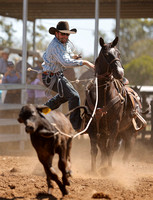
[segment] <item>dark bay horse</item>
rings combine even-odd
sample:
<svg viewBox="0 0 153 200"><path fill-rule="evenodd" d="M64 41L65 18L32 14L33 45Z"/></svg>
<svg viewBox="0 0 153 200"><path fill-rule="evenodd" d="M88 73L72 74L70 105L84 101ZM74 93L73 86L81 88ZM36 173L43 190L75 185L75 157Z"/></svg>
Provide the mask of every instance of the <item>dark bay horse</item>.
<svg viewBox="0 0 153 200"><path fill-rule="evenodd" d="M126 161L131 150L133 142L136 136L137 131L144 127L146 124L145 120L140 116L139 112L140 106L137 102L136 96L134 91L125 87L121 80L123 79L124 75L124 70L121 63L120 58L120 53L116 46L118 42L118 37L116 37L112 43L105 44L103 39L101 37L100 40L101 50L97 59L95 63L95 73L98 80L98 103L95 115L87 131L89 135L91 147L91 170L94 171L96 170L96 158L98 151L98 146L101 152L101 161L103 165L107 160L108 166L112 166L112 160L114 152L118 147L121 139L125 141L125 151L123 156L123 160ZM96 100L96 85L94 81L89 84L86 90L86 99L85 104L89 109L92 114ZM88 116L85 116L85 121L87 122L89 118Z"/></svg>

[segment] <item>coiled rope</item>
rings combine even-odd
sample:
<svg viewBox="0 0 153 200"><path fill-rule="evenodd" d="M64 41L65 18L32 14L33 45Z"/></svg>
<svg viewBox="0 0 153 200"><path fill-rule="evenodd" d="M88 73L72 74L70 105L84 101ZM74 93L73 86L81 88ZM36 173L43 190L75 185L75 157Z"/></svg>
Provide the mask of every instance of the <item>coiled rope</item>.
<svg viewBox="0 0 153 200"><path fill-rule="evenodd" d="M95 78L96 90L96 100L93 112L91 118L90 116L90 120L89 120L87 125L84 130L83 130L72 136L65 133L60 130L55 123L51 123L51 125L52 125L57 129L59 133L66 136L71 138L75 138L87 131L87 129L88 129L91 122L95 114L97 108L98 102L98 81L97 74Z"/></svg>

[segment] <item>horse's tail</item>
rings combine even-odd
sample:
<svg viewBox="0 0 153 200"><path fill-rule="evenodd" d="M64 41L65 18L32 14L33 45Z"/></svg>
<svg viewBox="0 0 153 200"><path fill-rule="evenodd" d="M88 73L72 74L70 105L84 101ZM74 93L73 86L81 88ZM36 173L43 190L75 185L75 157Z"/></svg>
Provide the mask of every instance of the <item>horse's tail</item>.
<svg viewBox="0 0 153 200"><path fill-rule="evenodd" d="M89 110L87 106L77 106L77 107L71 110L66 114L64 115L67 117L73 112L78 109L84 109L84 113L91 116L91 112Z"/></svg>

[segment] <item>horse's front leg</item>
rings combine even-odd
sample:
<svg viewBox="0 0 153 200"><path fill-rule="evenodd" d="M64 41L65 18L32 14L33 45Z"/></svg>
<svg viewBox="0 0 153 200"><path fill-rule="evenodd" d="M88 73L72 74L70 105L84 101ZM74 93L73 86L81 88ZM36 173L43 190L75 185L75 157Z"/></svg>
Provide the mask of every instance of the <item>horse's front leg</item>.
<svg viewBox="0 0 153 200"><path fill-rule="evenodd" d="M98 153L97 142L97 134L96 133L92 134L94 133L90 134L89 133L91 148L91 170L92 172L96 172L96 158Z"/></svg>
<svg viewBox="0 0 153 200"><path fill-rule="evenodd" d="M112 162L115 149L115 144L116 138L118 134L119 130L119 121L118 121L114 124L115 125L111 127L113 127L110 131L110 133L107 145L108 153L108 166L111 167L112 167Z"/></svg>
<svg viewBox="0 0 153 200"><path fill-rule="evenodd" d="M105 166L108 161L108 156L107 147L106 149L107 145L107 142L108 138L106 134L105 133L101 133L97 141L98 141L98 145L101 153L101 166Z"/></svg>

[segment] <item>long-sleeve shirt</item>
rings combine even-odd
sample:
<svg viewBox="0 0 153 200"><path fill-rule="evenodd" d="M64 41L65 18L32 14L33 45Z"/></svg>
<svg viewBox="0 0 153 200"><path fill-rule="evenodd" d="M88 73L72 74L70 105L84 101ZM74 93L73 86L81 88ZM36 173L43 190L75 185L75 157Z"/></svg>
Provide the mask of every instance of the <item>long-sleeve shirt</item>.
<svg viewBox="0 0 153 200"><path fill-rule="evenodd" d="M54 38L49 45L47 49L43 55L44 63L42 64L43 70L44 71L50 71L54 73L58 72L59 71L63 71L63 68L71 67L82 66L83 64L82 60L77 60L72 58L73 54L70 47L66 44L65 45L60 42L55 36Z"/></svg>

